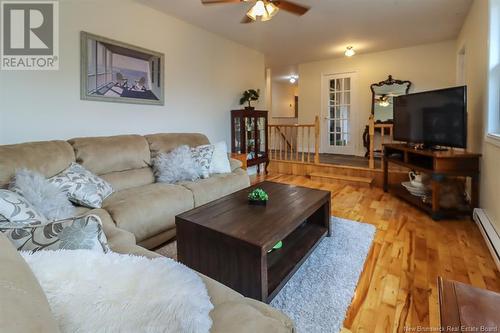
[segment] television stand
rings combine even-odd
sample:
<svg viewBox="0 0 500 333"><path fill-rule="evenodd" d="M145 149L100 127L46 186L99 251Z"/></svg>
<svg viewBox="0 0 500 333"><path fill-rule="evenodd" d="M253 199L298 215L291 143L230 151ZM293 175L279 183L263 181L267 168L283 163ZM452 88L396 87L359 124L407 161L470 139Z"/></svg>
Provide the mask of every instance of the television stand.
<svg viewBox="0 0 500 333"><path fill-rule="evenodd" d="M478 207L479 197L479 161L481 154L450 150L444 151L435 151L427 149L417 149L410 147L406 144L383 144L383 187L385 192L390 192L404 200L429 213L434 220L439 220L446 217L453 217L472 214L472 209ZM409 169L422 172L430 175L431 179L431 188L432 198L431 203L425 203L418 197L411 195L400 183L394 184L389 184L388 169L389 163L393 163ZM465 208L447 209L440 207L440 191L442 183L448 177L471 177L471 201Z"/></svg>
<svg viewBox="0 0 500 333"><path fill-rule="evenodd" d="M421 144L417 144L407 143L406 146L411 149L418 150L437 151L448 151L449 149L448 147L432 145L426 146L428 145Z"/></svg>

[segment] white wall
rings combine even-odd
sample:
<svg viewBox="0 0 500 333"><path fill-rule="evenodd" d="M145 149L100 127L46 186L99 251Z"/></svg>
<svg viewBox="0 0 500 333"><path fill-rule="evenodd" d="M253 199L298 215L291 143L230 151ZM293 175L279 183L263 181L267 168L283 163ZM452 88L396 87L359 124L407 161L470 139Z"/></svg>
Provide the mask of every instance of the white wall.
<svg viewBox="0 0 500 333"><path fill-rule="evenodd" d="M251 88L265 90L265 70L263 54L222 38L130 0L60 0L60 71L0 72L0 144L51 139L65 139L78 136L109 135L128 133L146 134L156 132L201 132L207 134L211 140L230 140L230 109L239 107L238 100L242 91ZM165 106L152 106L86 101L80 101L80 67L79 34L82 30L153 50L165 53Z"/></svg>
<svg viewBox="0 0 500 333"><path fill-rule="evenodd" d="M483 154L481 169L481 181L480 206L484 209L486 214L493 223L498 231L500 231L500 207L499 203L500 193L500 179L498 169L500 162L500 147L485 139L485 126L488 113L487 99L488 83L489 8L489 1L485 0L479 1L474 1L461 32L457 40L457 52L465 45L466 55L466 63L465 80L468 87L469 141L473 150Z"/></svg>
<svg viewBox="0 0 500 333"><path fill-rule="evenodd" d="M299 65L299 87L300 91L299 106L299 123L313 123L315 115L321 115L321 81L323 75L351 72L357 72L357 78L355 86L357 97L354 102L357 107L354 111L358 122L354 124L353 134L358 143L355 150L358 155L364 155L364 150L362 146L362 132L367 124L371 109L371 97L370 84L387 79L390 73L395 79L408 80L412 82L412 91L421 91L447 87L455 85L456 68L455 61L455 41L450 41L439 43L431 44L367 54L360 54L350 58L345 57L323 61L312 62Z"/></svg>
<svg viewBox="0 0 500 333"><path fill-rule="evenodd" d="M297 93L297 87L287 82L278 82L274 81L271 88L272 94L272 112L271 114L273 118L295 118L295 97ZM272 121L278 121L280 120L274 119Z"/></svg>

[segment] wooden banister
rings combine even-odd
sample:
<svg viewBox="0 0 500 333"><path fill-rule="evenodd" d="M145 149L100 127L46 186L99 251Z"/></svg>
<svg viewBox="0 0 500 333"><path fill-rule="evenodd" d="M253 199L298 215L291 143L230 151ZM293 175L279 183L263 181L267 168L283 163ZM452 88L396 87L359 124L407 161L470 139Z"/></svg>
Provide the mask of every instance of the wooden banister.
<svg viewBox="0 0 500 333"><path fill-rule="evenodd" d="M268 125L269 137L269 148L271 160L285 160L294 161L302 163L319 163L320 133L320 123L319 116L316 116L313 124L276 124ZM314 145L311 144L312 137L311 132L314 136Z"/></svg>

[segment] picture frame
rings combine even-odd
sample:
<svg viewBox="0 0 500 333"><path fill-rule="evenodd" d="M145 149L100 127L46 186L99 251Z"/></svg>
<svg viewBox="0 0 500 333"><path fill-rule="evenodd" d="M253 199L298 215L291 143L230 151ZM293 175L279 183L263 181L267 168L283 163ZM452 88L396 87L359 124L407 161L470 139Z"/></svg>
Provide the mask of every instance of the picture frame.
<svg viewBox="0 0 500 333"><path fill-rule="evenodd" d="M81 45L81 100L154 105L164 105L164 74L165 70L164 55L165 54L82 31L80 35Z"/></svg>

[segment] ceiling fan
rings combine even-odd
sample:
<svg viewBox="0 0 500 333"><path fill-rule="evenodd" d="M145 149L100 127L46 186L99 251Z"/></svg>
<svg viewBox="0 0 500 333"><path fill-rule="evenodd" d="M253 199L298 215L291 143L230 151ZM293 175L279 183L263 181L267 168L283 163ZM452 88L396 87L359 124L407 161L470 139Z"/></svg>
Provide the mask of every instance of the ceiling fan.
<svg viewBox="0 0 500 333"><path fill-rule="evenodd" d="M308 12L310 7L303 6L290 1L282 0L209 0L201 0L202 4L207 5L214 4L229 3L252 2L256 2L250 9L240 23L251 23L256 21L260 19L260 21L267 21L274 17L280 9L291 13L296 15L301 16Z"/></svg>

